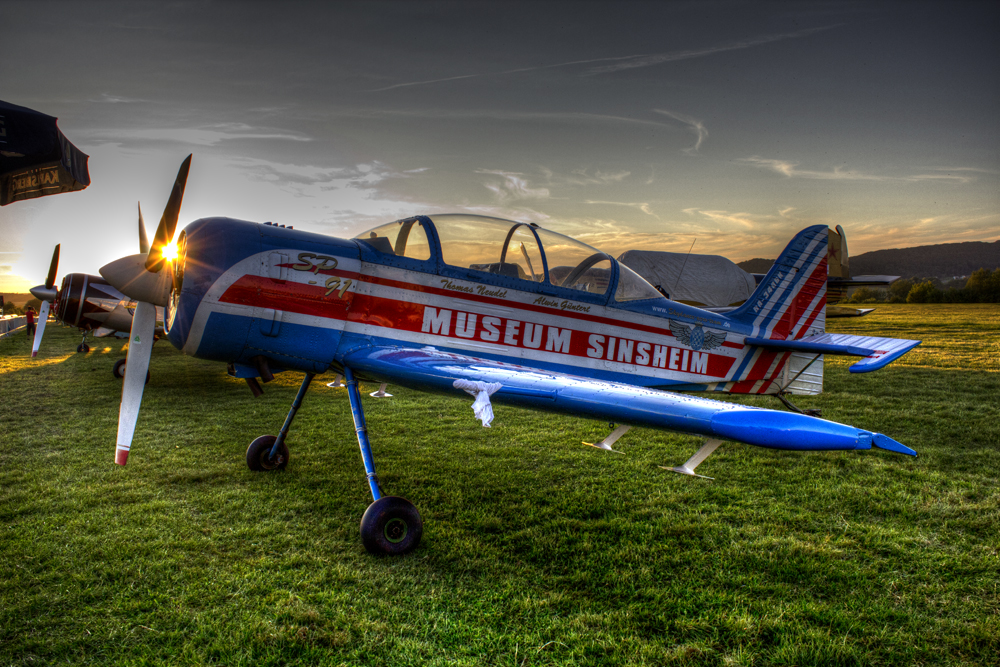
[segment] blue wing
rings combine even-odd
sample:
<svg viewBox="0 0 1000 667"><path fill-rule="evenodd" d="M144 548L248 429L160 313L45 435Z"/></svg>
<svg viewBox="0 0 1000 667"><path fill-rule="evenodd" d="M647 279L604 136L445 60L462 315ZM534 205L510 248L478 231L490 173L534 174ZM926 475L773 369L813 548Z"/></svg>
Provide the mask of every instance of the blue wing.
<svg viewBox="0 0 1000 667"><path fill-rule="evenodd" d="M388 346L368 348L350 353L344 359L345 365L364 377L422 390L466 395L464 391L454 388L454 381L460 379L502 384L491 401L639 426L646 426L741 442L762 447L792 450L851 450L878 447L912 455L916 452L883 435L800 414L764 409L541 370L490 360L443 352L429 347L419 349Z"/></svg>

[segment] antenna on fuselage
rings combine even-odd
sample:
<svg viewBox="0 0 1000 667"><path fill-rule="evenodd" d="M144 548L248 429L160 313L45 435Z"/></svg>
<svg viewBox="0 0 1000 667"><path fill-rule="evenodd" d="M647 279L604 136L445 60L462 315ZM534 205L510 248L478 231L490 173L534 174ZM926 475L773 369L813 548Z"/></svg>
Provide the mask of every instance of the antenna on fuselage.
<svg viewBox="0 0 1000 667"><path fill-rule="evenodd" d="M672 291L675 294L681 276L686 265L686 263L697 240L696 236L690 247L676 279L674 287Z"/></svg>

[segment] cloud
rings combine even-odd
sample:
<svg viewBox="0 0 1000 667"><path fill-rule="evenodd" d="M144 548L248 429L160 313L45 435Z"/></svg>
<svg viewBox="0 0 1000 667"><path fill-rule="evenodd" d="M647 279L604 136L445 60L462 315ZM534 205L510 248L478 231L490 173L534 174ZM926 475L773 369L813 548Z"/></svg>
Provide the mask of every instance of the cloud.
<svg viewBox="0 0 1000 667"><path fill-rule="evenodd" d="M130 98L114 95L107 93L102 93L99 98L93 98L87 101L94 103L124 104L139 103L143 103L149 101L137 98Z"/></svg>
<svg viewBox="0 0 1000 667"><path fill-rule="evenodd" d="M719 53L746 49L788 39L799 38L838 27L844 24L838 24L785 33L774 34L712 46L701 49L679 51L657 54L648 54L616 59L622 61L611 65L593 68L587 73L591 75L611 73L623 70L657 65L662 63L709 56Z"/></svg>
<svg viewBox="0 0 1000 667"><path fill-rule="evenodd" d="M215 146L225 141L242 140L275 140L301 142L308 142L313 140L301 133L266 129L256 129L242 123L228 123L195 128L156 128L129 130L101 131L90 133L90 139L119 142L131 140L175 142L199 146Z"/></svg>
<svg viewBox="0 0 1000 667"><path fill-rule="evenodd" d="M618 206L634 208L650 216L659 220L659 216L652 212L651 208L651 204L643 202L642 203L620 202L596 200L585 200L583 203L590 205L603 205Z"/></svg>
<svg viewBox="0 0 1000 667"><path fill-rule="evenodd" d="M540 170L545 177L549 185L568 186L590 186L607 185L621 182L631 175L630 171L603 172L599 169L582 168L573 170L568 175L558 174L549 168L543 167Z"/></svg>
<svg viewBox="0 0 1000 667"><path fill-rule="evenodd" d="M939 169L931 168L931 173L917 174L905 176L892 176L869 174L837 167L830 171L823 171L804 169L800 169L798 162L753 156L748 158L742 158L735 161L736 163L770 170L781 174L789 178L801 178L815 180L906 182L937 181L949 181L961 183L971 182L975 178L966 175L946 173L939 173L954 171L968 172L985 171L970 168L946 169Z"/></svg>
<svg viewBox="0 0 1000 667"><path fill-rule="evenodd" d="M550 199L550 190L546 188L531 188L521 173L479 169L476 173L497 176L501 179L491 179L483 185L495 194L500 202L507 202L513 200L536 199Z"/></svg>
<svg viewBox="0 0 1000 667"><path fill-rule="evenodd" d="M429 109L408 109L402 110L370 109L344 110L329 113L343 117L369 119L379 117L425 118L437 121L445 119L466 120L490 119L494 120L538 122L538 121L624 124L663 128L674 128L674 124L632 117L580 112L536 112L506 111L494 109L480 109L460 110L449 108L431 108Z"/></svg>
<svg viewBox="0 0 1000 667"><path fill-rule="evenodd" d="M696 155L704 139L708 137L708 132L703 123L703 122L692 117L666 110L654 109L654 112L667 116L688 125L695 134L697 138L694 146L681 150L688 155Z"/></svg>
<svg viewBox="0 0 1000 667"><path fill-rule="evenodd" d="M668 62L709 56L719 53L750 48L788 39L800 38L818 32L832 29L844 24L836 24L786 33L774 34L697 49L654 54L641 54L568 61L552 64L519 68L493 72L484 72L400 83L370 90L367 92L381 92L401 88L426 85L489 76L507 75L541 70L574 66L603 62L610 62L614 64L591 68L583 75L590 76L655 65Z"/></svg>

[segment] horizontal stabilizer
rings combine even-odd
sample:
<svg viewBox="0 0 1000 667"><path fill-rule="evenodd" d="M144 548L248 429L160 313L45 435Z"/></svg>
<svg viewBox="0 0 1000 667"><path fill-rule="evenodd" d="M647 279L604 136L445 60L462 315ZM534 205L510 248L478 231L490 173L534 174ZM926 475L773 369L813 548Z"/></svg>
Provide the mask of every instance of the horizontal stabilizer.
<svg viewBox="0 0 1000 667"><path fill-rule="evenodd" d="M887 365L921 343L919 340L898 339L827 333L796 340L776 340L760 338L745 338L744 344L786 351L796 351L819 354L861 356L866 358L850 366L850 372L859 373L877 370Z"/></svg>

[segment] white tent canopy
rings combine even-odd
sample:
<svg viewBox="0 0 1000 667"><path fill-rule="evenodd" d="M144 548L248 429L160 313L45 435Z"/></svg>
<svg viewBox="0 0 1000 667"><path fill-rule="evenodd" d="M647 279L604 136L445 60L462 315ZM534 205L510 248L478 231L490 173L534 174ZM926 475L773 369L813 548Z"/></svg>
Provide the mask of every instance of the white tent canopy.
<svg viewBox="0 0 1000 667"><path fill-rule="evenodd" d="M661 287L671 300L682 302L701 307L724 307L741 303L747 299L757 286L754 277L725 257L714 255L695 255L680 253L634 250L628 250L617 259L633 270L653 285Z"/></svg>

